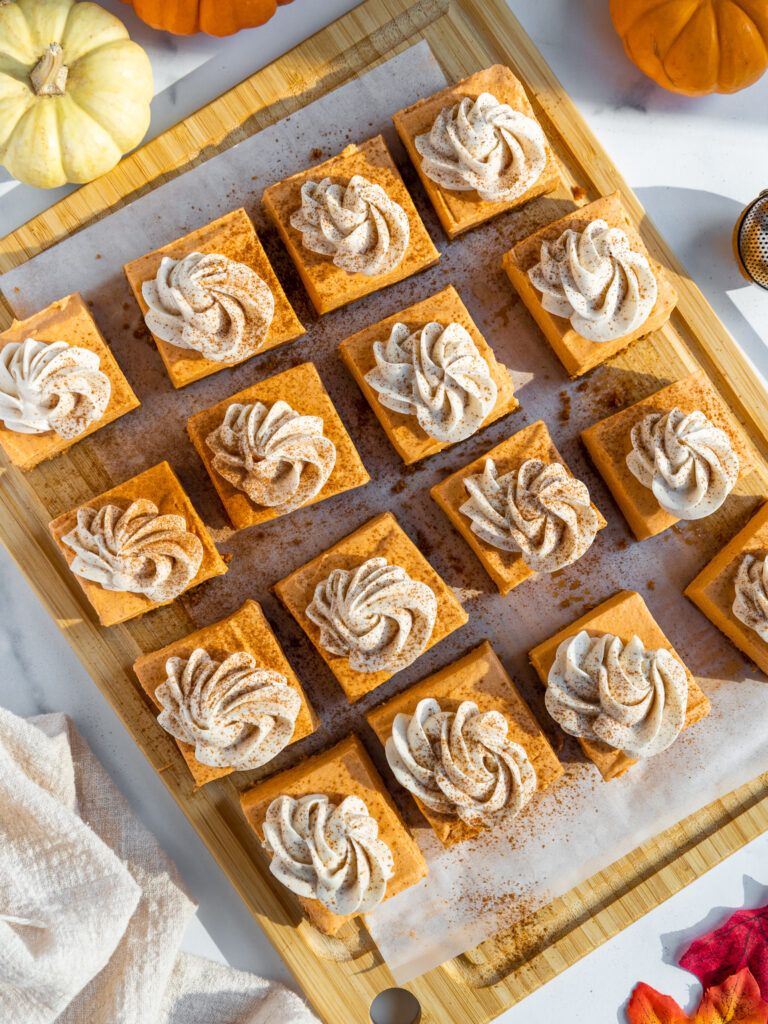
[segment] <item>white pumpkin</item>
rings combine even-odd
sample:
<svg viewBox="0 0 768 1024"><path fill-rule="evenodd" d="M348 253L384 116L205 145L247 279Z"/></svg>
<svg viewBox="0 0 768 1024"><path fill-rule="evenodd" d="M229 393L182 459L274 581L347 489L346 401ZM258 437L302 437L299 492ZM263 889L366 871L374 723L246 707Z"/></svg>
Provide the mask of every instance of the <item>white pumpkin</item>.
<svg viewBox="0 0 768 1024"><path fill-rule="evenodd" d="M153 85L151 67L145 51L130 39L122 21L93 2L69 0L0 0L0 161L17 180L43 188L90 181L114 167L123 154L139 143L148 129Z"/></svg>

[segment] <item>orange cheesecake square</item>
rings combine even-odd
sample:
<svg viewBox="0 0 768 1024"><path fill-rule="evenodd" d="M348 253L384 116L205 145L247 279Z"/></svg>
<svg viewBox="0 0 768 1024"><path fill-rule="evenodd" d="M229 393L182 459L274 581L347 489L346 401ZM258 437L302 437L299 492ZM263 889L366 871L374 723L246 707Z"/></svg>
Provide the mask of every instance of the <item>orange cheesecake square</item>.
<svg viewBox="0 0 768 1024"><path fill-rule="evenodd" d="M450 589L404 532L390 511L375 517L323 553L276 584L274 590L305 632L333 673L350 701L355 701L376 688L393 675L389 671L362 672L352 669L348 658L331 653L320 645L320 628L307 617L306 610L314 596L316 587L336 569L354 570L370 558L384 558L388 564L400 566L414 580L425 584L431 588L437 599L437 613L434 628L424 650L428 650L455 630L466 623L468 616Z"/></svg>
<svg viewBox="0 0 768 1024"><path fill-rule="evenodd" d="M435 182L424 173L422 157L416 147L415 140L417 136L428 134L438 114L445 108L451 108L465 98L475 100L483 93L489 93L499 102L535 121L536 117L521 83L505 65L494 65L471 75L459 82L394 114L393 121L426 190L447 235L452 239L469 229L506 211L520 206L534 198L556 189L562 180L557 160L548 142L545 147L546 162L538 178L516 199L496 202L482 200L475 189L466 191L447 188Z"/></svg>
<svg viewBox="0 0 768 1024"><path fill-rule="evenodd" d="M436 263L439 256L405 186L382 136L378 135L363 143L346 147L341 153L319 164L268 187L263 194L263 202L295 264L315 309L321 315L410 276ZM302 207L301 188L308 181L319 183L327 178L344 188L354 175L361 175L373 184L381 186L389 199L397 203L406 214L409 226L409 240L403 256L398 264L388 271L370 276L357 272L350 272L334 264L332 257L310 250L303 244L301 232L291 225L291 215Z"/></svg>
<svg viewBox="0 0 768 1024"><path fill-rule="evenodd" d="M593 425L582 432L581 438L638 541L654 536L680 521L661 508L651 489L644 486L631 472L625 461L631 449L631 429L647 415L668 411L677 406L685 415L699 410L715 425L726 432L739 459L741 477L753 468L753 459L743 433L736 420L702 369L689 376L670 384L637 403Z"/></svg>
<svg viewBox="0 0 768 1024"><path fill-rule="evenodd" d="M684 590L685 595L696 604L706 617L764 672L768 675L768 644L759 634L737 618L733 612L735 578L746 554L762 559L768 552L768 502L764 501L749 521Z"/></svg>
<svg viewBox="0 0 768 1024"><path fill-rule="evenodd" d="M443 450L450 445L429 436L418 422L416 415L397 412L387 408L380 402L377 392L365 380L366 374L376 367L373 342L386 342L394 325L401 322L413 331L432 321L446 325L454 321L464 327L471 337L480 355L485 359L497 388L496 403L482 424L481 429L516 409L519 403L514 396L514 385L508 369L496 360L494 353L475 324L455 288L448 286L436 294L362 330L342 341L339 349L341 357L375 413L393 446L407 465Z"/></svg>
<svg viewBox="0 0 768 1024"><path fill-rule="evenodd" d="M161 463L92 499L53 520L49 525L53 537L69 566L75 560L75 554L72 548L63 543L62 538L77 526L77 508L99 509L108 504L116 505L124 511L136 500L145 499L153 503L163 515L170 514L181 516L186 522L186 528L200 539L203 549L203 558L197 574L185 589L189 590L210 579L226 572L227 566L217 550L207 529L195 510L176 475L167 462ZM142 615L171 601L157 602L140 593L107 590L98 583L75 576L103 626L111 626Z"/></svg>
<svg viewBox="0 0 768 1024"><path fill-rule="evenodd" d="M498 710L509 724L508 740L524 748L536 772L537 790L543 790L563 775L563 768L532 713L492 648L490 642L486 640L468 654L368 712L366 718L384 748L391 735L393 722L398 714L412 715L421 700L432 698L439 702L441 710L455 712L463 701L472 701L482 713ZM477 835L482 829L430 809L414 797L421 811L444 845L448 847Z"/></svg>
<svg viewBox="0 0 768 1024"><path fill-rule="evenodd" d="M14 320L10 327L0 334L0 354L12 343L22 343L28 338L48 344L59 342L85 349L99 357L99 370L108 377L111 390L108 404L102 416L74 438L63 438L53 430L38 434L21 433L13 430L0 420L0 445L11 462L23 470L29 470L41 462L63 452L79 441L139 406L140 403L123 374L81 295L74 293L54 303L22 321Z"/></svg>
<svg viewBox="0 0 768 1024"><path fill-rule="evenodd" d="M368 483L370 479L357 451L329 396L313 363L304 363L260 382L191 417L187 424L188 433L207 471L236 530L269 521L283 514L272 507L255 504L246 493L220 474L214 464L214 453L205 441L223 422L228 408L233 404L247 405L259 402L271 408L277 401L285 401L298 415L318 417L323 420L323 433L336 447L336 463L321 491L307 502L307 506Z"/></svg>
<svg viewBox="0 0 768 1024"><path fill-rule="evenodd" d="M577 377L609 359L636 339L661 328L668 320L677 302L677 294L664 268L650 256L637 229L623 208L620 197L617 192L580 207L520 242L503 256L502 265L516 290L570 376ZM542 242L556 240L568 228L582 232L595 219L603 219L609 226L624 230L632 250L646 257L657 283L657 300L649 316L634 332L603 342L596 342L586 339L576 332L567 318L548 312L542 305L541 294L530 281L528 271L539 262Z"/></svg>
<svg viewBox="0 0 768 1024"><path fill-rule="evenodd" d="M347 796L358 796L365 804L368 812L378 825L378 836L390 849L394 862L394 874L387 884L385 900L415 884L427 875L427 865L421 852L406 827L381 778L362 743L356 735L350 735L338 744L249 789L242 794L241 801L244 814L262 842L264 838L263 826L270 804L283 794L297 799L312 794L326 795L337 807ZM296 897L311 924L324 934L335 934L351 917L334 914L316 899Z"/></svg>
<svg viewBox="0 0 768 1024"><path fill-rule="evenodd" d="M166 664L170 658L176 657L187 660L198 647L204 649L213 660L221 663L232 654L243 652L251 654L259 667L279 673L284 676L301 697L301 707L297 716L291 743L303 739L317 728L318 720L298 678L291 667L259 604L248 599L235 613L138 659L133 666L140 683L157 708L161 707L155 696L156 689L167 679ZM176 738L177 744L186 762L197 789L208 782L232 773L233 768L211 766L197 760L194 745Z"/></svg>
<svg viewBox="0 0 768 1024"><path fill-rule="evenodd" d="M142 294L142 284L154 279L164 256L177 261L194 252L223 255L252 269L266 284L274 297L274 314L257 355L302 336L305 332L282 288L257 235L253 224L243 208L239 208L125 265L123 269L143 316L147 314L149 308ZM180 388L234 364L208 359L195 350L177 346L152 335L174 388Z"/></svg>
<svg viewBox="0 0 768 1024"><path fill-rule="evenodd" d="M544 686L548 686L548 677L560 643L584 630L593 637L610 632L627 644L636 634L648 650L665 649L683 665L688 681L688 699L684 729L708 716L710 709L709 701L652 615L640 594L632 591L621 591L529 652L531 662ZM579 743L587 756L597 767L604 780L608 781L625 773L637 760L603 742L581 739Z"/></svg>
<svg viewBox="0 0 768 1024"><path fill-rule="evenodd" d="M431 488L430 494L473 550L503 596L536 573L526 565L521 552L505 550L495 547L475 533L471 527L471 520L459 510L469 497L465 484L467 477L482 474L487 459L492 459L500 476L516 471L527 460L536 459L548 464L559 462L573 476L554 443L544 422L539 420L513 435L466 466L452 474ZM599 530L608 524L593 503L599 522Z"/></svg>

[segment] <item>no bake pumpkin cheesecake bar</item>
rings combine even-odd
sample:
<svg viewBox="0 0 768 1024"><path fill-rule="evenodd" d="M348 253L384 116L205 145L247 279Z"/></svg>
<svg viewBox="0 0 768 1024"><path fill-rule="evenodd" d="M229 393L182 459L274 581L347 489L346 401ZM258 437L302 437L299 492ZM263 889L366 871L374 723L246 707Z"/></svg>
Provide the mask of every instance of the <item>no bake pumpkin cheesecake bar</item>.
<svg viewBox="0 0 768 1024"><path fill-rule="evenodd" d="M440 258L394 163L382 135L357 145L349 145L338 155L266 188L262 200L293 260L317 313L324 314L433 265Z"/></svg>
<svg viewBox="0 0 768 1024"><path fill-rule="evenodd" d="M339 682L350 702L359 699L408 665L467 621L467 614L444 581L400 527L393 515L389 511L372 519L314 559L274 585L276 594L301 626Z"/></svg>
<svg viewBox="0 0 768 1024"><path fill-rule="evenodd" d="M706 617L764 672L768 675L768 570L766 560L768 552L768 502L764 501L746 524L685 589L684 593L697 605Z"/></svg>
<svg viewBox="0 0 768 1024"><path fill-rule="evenodd" d="M138 659L133 666L140 683L159 712L158 722L175 739L197 787L230 773L265 766L287 746L313 733L319 722L259 604L249 599L234 613Z"/></svg>
<svg viewBox="0 0 768 1024"><path fill-rule="evenodd" d="M108 626L127 621L172 601L186 591L211 578L226 573L227 567L176 475L167 462L163 462L54 519L49 526L54 539L102 624Z"/></svg>
<svg viewBox="0 0 768 1024"><path fill-rule="evenodd" d="M13 464L25 471L66 450L80 440L139 406L139 401L125 378L81 295L75 292L21 321L15 320L9 328L0 334L0 445Z"/></svg>
<svg viewBox="0 0 768 1024"><path fill-rule="evenodd" d="M187 431L221 499L235 530L264 522L368 483L370 478L313 364L304 363L260 382L189 418Z"/></svg>
<svg viewBox="0 0 768 1024"><path fill-rule="evenodd" d="M664 326L677 302L677 294L664 268L650 256L638 231L623 208L618 192L584 205L518 243L503 257L502 264L511 282L571 377L579 376L616 354L636 339Z"/></svg>
<svg viewBox="0 0 768 1024"><path fill-rule="evenodd" d="M588 452L638 540L657 535L679 521L704 518L720 507L739 478L753 468L752 454L740 426L704 372L699 370L586 429L581 435Z"/></svg>
<svg viewBox="0 0 768 1024"><path fill-rule="evenodd" d="M536 791L545 789L563 774L563 769L539 725L487 640L468 654L365 714L366 718L385 749L387 760L398 782L411 794L444 846L451 846L494 826L510 827L516 815L528 804Z"/></svg>
<svg viewBox="0 0 768 1024"><path fill-rule="evenodd" d="M451 240L463 232L527 201L557 188L561 181L558 162L538 122L522 85L507 66L495 65L476 73L451 86L396 113L393 121L448 236Z"/></svg>
<svg viewBox="0 0 768 1024"><path fill-rule="evenodd" d="M639 759L660 753L674 742L679 732L706 717L711 709L707 698L659 626L639 593L622 590L529 652L531 662L547 691L547 710L564 731L577 737L583 750L606 781L623 775Z"/></svg>
<svg viewBox="0 0 768 1024"><path fill-rule="evenodd" d="M245 791L241 798L242 810L270 856L270 869L280 882L297 895L299 903L310 922L324 934L335 934L343 924L358 914L371 911L384 900L419 882L428 872L424 857L407 829L361 741L353 734L333 747ZM365 871L359 869L359 859L365 864ZM362 858L352 852L356 846Z"/></svg>
<svg viewBox="0 0 768 1024"><path fill-rule="evenodd" d="M507 439L431 488L431 495L472 549L503 595L538 572L554 572L579 559L592 544L598 531L608 524L591 501L586 485L572 474L553 442L545 423L537 421Z"/></svg>
<svg viewBox="0 0 768 1024"><path fill-rule="evenodd" d="M499 362L452 285L439 292L343 340L339 350L342 359L365 396L391 442L406 464L418 461L468 437L519 407L509 370Z"/></svg>
<svg viewBox="0 0 768 1024"><path fill-rule="evenodd" d="M305 333L276 276L248 215L241 207L125 265L123 270L175 388L181 387L295 339Z"/></svg>

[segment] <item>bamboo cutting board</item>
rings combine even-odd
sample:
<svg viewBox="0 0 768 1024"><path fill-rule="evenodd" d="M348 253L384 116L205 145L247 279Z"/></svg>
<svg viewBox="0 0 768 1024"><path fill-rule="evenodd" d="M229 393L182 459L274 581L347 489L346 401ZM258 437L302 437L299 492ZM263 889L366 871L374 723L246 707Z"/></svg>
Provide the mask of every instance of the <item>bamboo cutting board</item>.
<svg viewBox="0 0 768 1024"><path fill-rule="evenodd" d="M121 162L110 174L82 188L0 242L0 271L8 270L67 235L325 93L423 38L429 42L449 81L495 62L508 64L525 83L538 116L565 169L567 185L591 199L619 188L652 253L670 269L681 300L669 326L612 361L613 366L637 374L650 366L676 377L703 365L750 433L762 466L748 478L746 494L767 493L768 397L708 304L671 253L553 75L502 0L366 0L358 8ZM0 537L87 668L292 971L321 1017L336 1024L366 1022L371 999L394 983L364 927L353 921L334 939L323 938L298 917L295 901L266 871L266 859L240 813L237 788L226 778L195 793L174 742L159 727L129 668L139 654L157 648L190 630L190 621L179 603L125 626L102 630L93 622L74 578L66 571L49 538L46 524L52 515L108 488L113 483L85 440L65 455L25 476L5 465L0 474ZM421 1004L423 1022L458 1020L484 1024L768 828L768 776L763 776L664 833L516 926L408 984Z"/></svg>

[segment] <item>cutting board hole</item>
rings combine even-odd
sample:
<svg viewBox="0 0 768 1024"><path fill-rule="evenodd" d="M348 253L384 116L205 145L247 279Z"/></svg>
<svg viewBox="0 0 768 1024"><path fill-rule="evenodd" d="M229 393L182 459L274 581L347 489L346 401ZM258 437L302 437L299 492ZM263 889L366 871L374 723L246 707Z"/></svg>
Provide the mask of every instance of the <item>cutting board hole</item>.
<svg viewBox="0 0 768 1024"><path fill-rule="evenodd" d="M393 987L378 994L373 1001L370 1008L370 1016L373 1024L419 1024L422 1018L422 1014L420 1004L414 995L405 989Z"/></svg>

